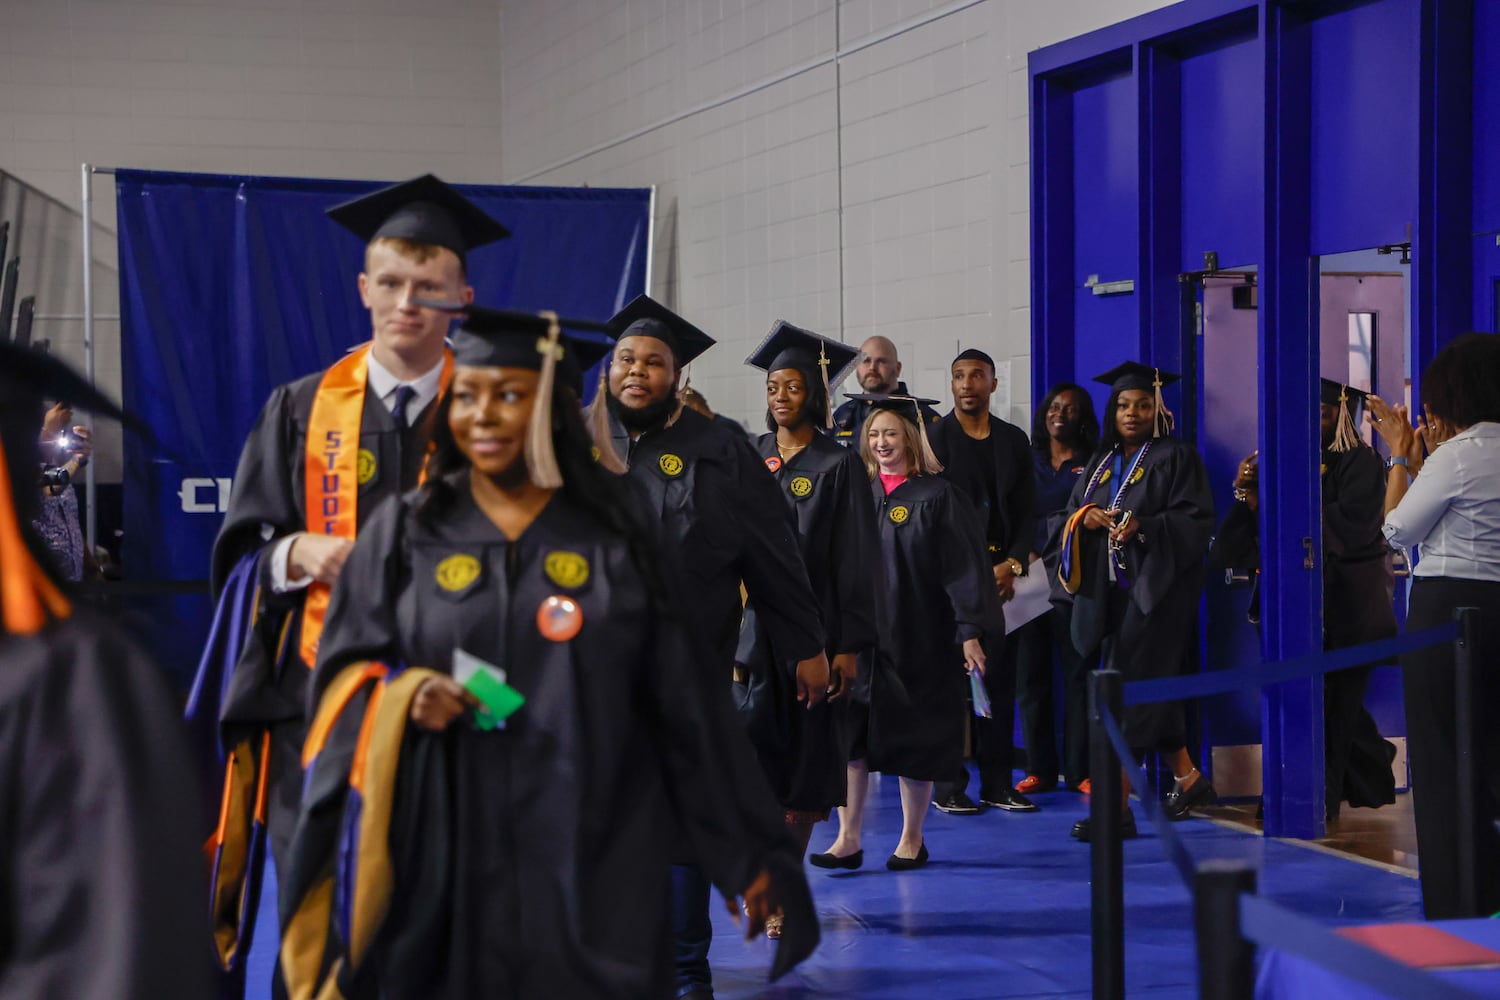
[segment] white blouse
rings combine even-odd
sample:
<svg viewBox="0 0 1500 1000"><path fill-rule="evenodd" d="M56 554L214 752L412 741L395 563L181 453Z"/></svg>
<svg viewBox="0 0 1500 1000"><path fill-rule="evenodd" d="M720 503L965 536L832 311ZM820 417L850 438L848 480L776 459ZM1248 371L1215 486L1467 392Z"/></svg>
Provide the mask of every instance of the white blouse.
<svg viewBox="0 0 1500 1000"><path fill-rule="evenodd" d="M1452 438L1430 454L1397 507L1388 514L1382 529L1391 545L1404 549L1420 545L1420 559L1413 570L1414 577L1447 577L1500 582L1500 424L1480 421Z"/></svg>

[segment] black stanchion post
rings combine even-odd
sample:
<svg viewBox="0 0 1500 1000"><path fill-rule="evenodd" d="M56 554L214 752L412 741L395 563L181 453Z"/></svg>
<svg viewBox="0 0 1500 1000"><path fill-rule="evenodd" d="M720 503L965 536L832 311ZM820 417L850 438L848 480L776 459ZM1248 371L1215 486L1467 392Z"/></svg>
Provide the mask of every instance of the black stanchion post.
<svg viewBox="0 0 1500 1000"><path fill-rule="evenodd" d="M1199 968L1200 997L1206 1000L1251 1000L1254 994L1254 944L1242 937L1238 904L1243 893L1255 894L1256 872L1241 861L1206 861L1199 865L1194 880L1194 919Z"/></svg>
<svg viewBox="0 0 1500 1000"><path fill-rule="evenodd" d="M1475 717L1477 695L1474 672L1474 646L1477 636L1479 610L1470 606L1454 609L1460 633L1455 641L1455 719L1457 806L1457 857L1461 909L1466 917L1480 917L1478 901L1478 860L1476 808Z"/></svg>
<svg viewBox="0 0 1500 1000"><path fill-rule="evenodd" d="M1124 956L1122 829L1122 766L1101 721L1101 710L1107 708L1118 722L1123 706L1122 676L1115 670L1092 672L1090 679L1090 774L1091 920L1092 980L1094 1000L1123 1000L1125 995Z"/></svg>

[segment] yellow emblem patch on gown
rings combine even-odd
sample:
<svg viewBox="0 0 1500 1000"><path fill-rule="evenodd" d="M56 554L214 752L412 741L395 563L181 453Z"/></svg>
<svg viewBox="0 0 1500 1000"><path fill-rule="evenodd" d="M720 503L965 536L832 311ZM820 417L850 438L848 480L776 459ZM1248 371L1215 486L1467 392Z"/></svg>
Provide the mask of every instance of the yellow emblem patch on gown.
<svg viewBox="0 0 1500 1000"><path fill-rule="evenodd" d="M812 490L812 482L810 478L806 477L797 477L792 479L789 485L790 490L793 495L800 498L808 496Z"/></svg>
<svg viewBox="0 0 1500 1000"><path fill-rule="evenodd" d="M589 564L586 558L578 553L558 550L550 553L545 557L543 569L548 578L558 586L566 588L578 588L588 581L590 570Z"/></svg>
<svg viewBox="0 0 1500 1000"><path fill-rule="evenodd" d="M481 567L478 559L468 554L456 554L443 559L436 568L435 579L439 586L448 591L455 592L462 590L474 582L479 576Z"/></svg>
<svg viewBox="0 0 1500 1000"><path fill-rule="evenodd" d="M661 456L659 460L659 468L666 475L670 477L676 477L682 473L684 466L682 459L674 454L667 453Z"/></svg>
<svg viewBox="0 0 1500 1000"><path fill-rule="evenodd" d="M375 476L378 466L376 456L371 450L361 448L357 456L357 481L361 486L367 483Z"/></svg>
<svg viewBox="0 0 1500 1000"><path fill-rule="evenodd" d="M909 508L903 505L899 505L891 508L888 515L890 520L895 524L899 525L905 523L911 514Z"/></svg>

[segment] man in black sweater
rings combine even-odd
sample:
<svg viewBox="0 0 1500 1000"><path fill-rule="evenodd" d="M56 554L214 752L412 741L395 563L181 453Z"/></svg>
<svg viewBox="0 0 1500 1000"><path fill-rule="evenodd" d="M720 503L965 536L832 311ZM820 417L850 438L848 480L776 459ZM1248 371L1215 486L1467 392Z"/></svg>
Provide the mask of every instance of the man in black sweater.
<svg viewBox="0 0 1500 1000"><path fill-rule="evenodd" d="M997 383L994 362L986 353L971 348L958 355L951 367L954 409L928 430L932 447L944 468L943 475L968 495L983 525L998 598L1002 604L1014 596L1015 579L1026 573L1035 526L1036 496L1028 436L1020 429L988 412ZM1011 811L1035 811L1038 807L1012 786L1015 691L1015 657L1003 629L986 632L986 653L989 665L983 681L992 706L992 719L974 718L974 755L980 771L980 803ZM978 813L979 807L965 793L969 774L964 768L951 783L937 783L933 801L944 812L961 815Z"/></svg>

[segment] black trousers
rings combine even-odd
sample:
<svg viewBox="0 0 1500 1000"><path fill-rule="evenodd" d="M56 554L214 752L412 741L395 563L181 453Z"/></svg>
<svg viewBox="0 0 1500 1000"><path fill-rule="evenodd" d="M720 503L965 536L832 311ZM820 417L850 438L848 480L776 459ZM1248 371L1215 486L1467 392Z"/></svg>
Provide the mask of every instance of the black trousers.
<svg viewBox="0 0 1500 1000"><path fill-rule="evenodd" d="M1021 720L1027 772L1042 779L1044 787L1054 782L1059 774L1055 666L1060 660L1063 685L1062 773L1068 786L1075 787L1088 777L1088 663L1077 651L1071 640L1071 605L1053 605L1051 611L1019 628L1010 636L1016 648L1016 696Z"/></svg>
<svg viewBox="0 0 1500 1000"><path fill-rule="evenodd" d="M1428 920L1480 917L1500 910L1500 839L1493 822L1500 817L1500 715L1495 702L1500 696L1500 582L1420 577L1414 579L1406 626L1409 633L1451 621L1456 607L1479 607L1479 642L1473 654L1478 694L1474 701L1477 781L1475 820L1479 861L1476 873L1460 872L1457 856L1457 752L1454 729L1456 690L1453 644L1444 643L1402 656L1404 694L1424 913ZM1464 912L1460 904L1459 887L1464 877L1478 882L1478 912Z"/></svg>
<svg viewBox="0 0 1500 1000"><path fill-rule="evenodd" d="M992 706L992 718L986 719L970 714L973 725L973 755L980 774L980 794L982 798L1013 786L1014 752L1014 732L1016 712L1016 684L1015 645L1008 636L986 636L982 641L986 659L986 669L983 682ZM965 791L969 780L968 768L960 768L952 782L935 783L934 798L939 801L951 794Z"/></svg>

